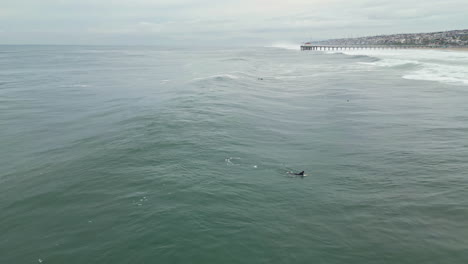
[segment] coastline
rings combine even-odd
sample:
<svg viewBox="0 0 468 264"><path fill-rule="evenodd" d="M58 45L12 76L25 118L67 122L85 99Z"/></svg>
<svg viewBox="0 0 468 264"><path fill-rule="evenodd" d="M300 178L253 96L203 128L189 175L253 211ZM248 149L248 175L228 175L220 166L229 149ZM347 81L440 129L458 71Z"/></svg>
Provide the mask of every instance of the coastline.
<svg viewBox="0 0 468 264"><path fill-rule="evenodd" d="M453 47L449 48L416 48L414 49L423 50L431 50L448 51L453 51L464 52L468 52L468 47L456 48L457 47Z"/></svg>
<svg viewBox="0 0 468 264"><path fill-rule="evenodd" d="M468 52L468 47L464 47L462 48L446 48L446 50L455 51L457 51Z"/></svg>
<svg viewBox="0 0 468 264"><path fill-rule="evenodd" d="M438 50L444 50L459 51L468 51L468 47L457 48L455 47L452 47L448 48L429 48L427 49Z"/></svg>

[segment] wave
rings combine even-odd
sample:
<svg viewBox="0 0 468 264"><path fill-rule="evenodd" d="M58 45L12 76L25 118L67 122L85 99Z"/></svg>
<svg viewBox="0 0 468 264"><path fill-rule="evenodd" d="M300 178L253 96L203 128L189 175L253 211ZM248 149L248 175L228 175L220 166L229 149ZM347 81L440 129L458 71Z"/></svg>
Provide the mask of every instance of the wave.
<svg viewBox="0 0 468 264"><path fill-rule="evenodd" d="M300 50L300 46L299 44L289 43L275 43L273 44L268 46L264 46L267 48L274 48L290 50Z"/></svg>
<svg viewBox="0 0 468 264"><path fill-rule="evenodd" d="M444 65L443 67L437 64L425 64L424 67L416 71L411 72L402 76L405 79L417 80L434 81L451 84L457 84L468 85L468 71L467 67L453 66Z"/></svg>
<svg viewBox="0 0 468 264"><path fill-rule="evenodd" d="M235 80L240 78L241 77L231 74L218 74L214 75L205 77L200 77L192 79L192 81L196 81L211 80L223 81L226 80Z"/></svg>
<svg viewBox="0 0 468 264"><path fill-rule="evenodd" d="M373 61L377 61L378 60L377 58L365 55L353 55L355 56L351 56L351 58L355 59L366 58L364 59L369 59Z"/></svg>
<svg viewBox="0 0 468 264"><path fill-rule="evenodd" d="M221 73L204 77L200 77L194 78L190 81L204 81L208 80L223 81L235 80L244 79L250 79L255 80L260 77L251 73L240 71L230 71L232 72L225 73Z"/></svg>
<svg viewBox="0 0 468 264"><path fill-rule="evenodd" d="M382 67L402 68L402 66L416 66L421 64L420 62L412 60L396 59L382 59L372 62L360 62L360 64L377 66Z"/></svg>
<svg viewBox="0 0 468 264"><path fill-rule="evenodd" d="M468 52L461 52L438 50L353 50L351 51L340 51L340 53L350 56L355 59L362 59L372 57L377 60L371 62L367 61L361 61L357 64L375 67L381 67L398 69L403 71L401 77L405 79L433 81L454 85L464 85L468 84Z"/></svg>

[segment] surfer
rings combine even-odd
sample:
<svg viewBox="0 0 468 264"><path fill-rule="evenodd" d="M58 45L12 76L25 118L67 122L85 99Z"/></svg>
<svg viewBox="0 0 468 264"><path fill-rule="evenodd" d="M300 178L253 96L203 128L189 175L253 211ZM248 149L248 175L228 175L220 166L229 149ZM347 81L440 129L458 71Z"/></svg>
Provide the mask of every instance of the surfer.
<svg viewBox="0 0 468 264"><path fill-rule="evenodd" d="M296 173L292 171L290 171L286 172L291 175L298 176L300 176L302 178L306 176L307 176L304 171L302 171L298 173Z"/></svg>
<svg viewBox="0 0 468 264"><path fill-rule="evenodd" d="M303 178L304 174L304 171L302 171L298 173L294 173L294 175L302 176Z"/></svg>

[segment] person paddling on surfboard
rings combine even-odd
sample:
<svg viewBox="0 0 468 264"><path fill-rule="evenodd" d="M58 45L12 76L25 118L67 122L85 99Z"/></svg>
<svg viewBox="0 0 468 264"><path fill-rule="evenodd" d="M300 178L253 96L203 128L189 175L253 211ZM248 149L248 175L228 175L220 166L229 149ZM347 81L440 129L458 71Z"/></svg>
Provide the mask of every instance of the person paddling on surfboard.
<svg viewBox="0 0 468 264"><path fill-rule="evenodd" d="M294 173L294 175L302 176L303 177L305 172L303 171L302 171L298 173Z"/></svg>
<svg viewBox="0 0 468 264"><path fill-rule="evenodd" d="M305 171L302 171L298 173L296 173L292 171L288 171L287 173L291 175L303 177L307 176L307 174L305 174Z"/></svg>

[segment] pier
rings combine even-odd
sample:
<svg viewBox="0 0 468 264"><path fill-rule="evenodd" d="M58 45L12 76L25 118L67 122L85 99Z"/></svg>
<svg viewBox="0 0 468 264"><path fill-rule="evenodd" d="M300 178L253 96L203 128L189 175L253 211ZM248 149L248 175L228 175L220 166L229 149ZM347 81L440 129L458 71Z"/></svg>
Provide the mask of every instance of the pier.
<svg viewBox="0 0 468 264"><path fill-rule="evenodd" d="M304 44L306 45L301 45L301 50L346 50L369 49L417 49L438 48L444 48L444 46L436 46L414 45L322 45Z"/></svg>

